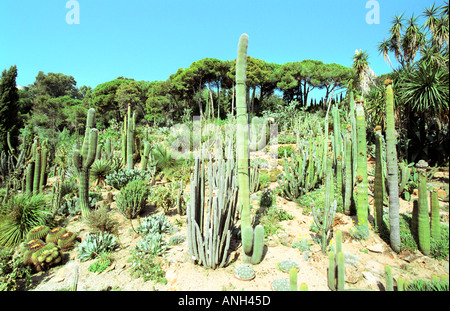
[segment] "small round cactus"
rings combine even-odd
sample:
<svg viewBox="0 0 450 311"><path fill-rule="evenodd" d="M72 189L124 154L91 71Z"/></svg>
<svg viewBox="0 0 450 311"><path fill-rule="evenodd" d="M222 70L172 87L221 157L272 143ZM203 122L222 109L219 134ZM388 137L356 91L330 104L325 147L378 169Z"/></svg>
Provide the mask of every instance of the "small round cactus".
<svg viewBox="0 0 450 311"><path fill-rule="evenodd" d="M72 248L75 242L76 236L73 232L65 232L58 240L58 246L63 250L68 250Z"/></svg>
<svg viewBox="0 0 450 311"><path fill-rule="evenodd" d="M27 240L34 240L38 239L40 240L44 240L47 234L50 230L47 226L41 225L30 230L27 234Z"/></svg>
<svg viewBox="0 0 450 311"><path fill-rule="evenodd" d="M245 264L241 264L235 268L234 273L235 277L239 279L240 280L249 281L247 280L251 280L256 277L254 269L253 270L252 266Z"/></svg>
<svg viewBox="0 0 450 311"><path fill-rule="evenodd" d="M279 263L278 264L279 269L284 272L289 273L291 269L291 268L295 268L298 272L299 268L299 267L297 263L291 260L284 260Z"/></svg>
<svg viewBox="0 0 450 311"><path fill-rule="evenodd" d="M46 237L46 243L52 243L56 244L58 243L58 239L64 234L67 232L66 231L65 229L60 227L57 227L48 232L48 233Z"/></svg>
<svg viewBox="0 0 450 311"><path fill-rule="evenodd" d="M291 289L290 283L288 279L275 279L272 283L272 289L275 291L290 291Z"/></svg>

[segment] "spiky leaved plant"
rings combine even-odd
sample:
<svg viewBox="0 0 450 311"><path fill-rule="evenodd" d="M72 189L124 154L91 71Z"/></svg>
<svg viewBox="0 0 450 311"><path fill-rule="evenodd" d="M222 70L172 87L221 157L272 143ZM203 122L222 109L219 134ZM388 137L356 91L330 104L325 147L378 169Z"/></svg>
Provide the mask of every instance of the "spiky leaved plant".
<svg viewBox="0 0 450 311"><path fill-rule="evenodd" d="M237 151L238 180L239 188L239 202L241 213L241 232L244 255L244 262L248 263L257 264L262 261L263 256L264 238L264 229L260 224L253 228L251 223L250 210L249 166L248 129L249 126L246 99L247 57L248 35L244 33L240 38L238 48L238 54L236 62L236 97L237 129L236 135Z"/></svg>
<svg viewBox="0 0 450 311"><path fill-rule="evenodd" d="M400 252L401 247L399 213L399 198L398 175L398 163L396 146L397 142L395 126L394 109L394 102L392 84L392 80L386 79L385 83L386 89L386 155L387 175L389 194L389 214L390 236L390 241L391 247L396 253Z"/></svg>
<svg viewBox="0 0 450 311"><path fill-rule="evenodd" d="M95 159L97 149L98 131L95 127L95 108L89 108L87 115L86 128L84 140L81 149L76 148L73 153L74 166L78 169L79 185L79 192L80 208L83 218L87 216L90 210L89 201L89 183L90 169Z"/></svg>

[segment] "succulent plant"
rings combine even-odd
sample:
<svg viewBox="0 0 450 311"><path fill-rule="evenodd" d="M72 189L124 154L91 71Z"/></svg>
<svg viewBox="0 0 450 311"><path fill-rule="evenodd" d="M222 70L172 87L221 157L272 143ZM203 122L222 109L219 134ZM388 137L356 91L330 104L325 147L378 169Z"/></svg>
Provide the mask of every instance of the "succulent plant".
<svg viewBox="0 0 450 311"><path fill-rule="evenodd" d="M70 249L73 248L74 245L76 240L76 235L72 232L67 232L60 236L57 243L60 248L65 251Z"/></svg>
<svg viewBox="0 0 450 311"><path fill-rule="evenodd" d="M255 272L252 266L251 266L247 264L241 264L234 269L234 276L239 279L242 280L246 281L251 280L254 278L255 278Z"/></svg>
<svg viewBox="0 0 450 311"><path fill-rule="evenodd" d="M275 279L272 283L272 289L275 291L290 291L291 289L290 281L287 279Z"/></svg>
<svg viewBox="0 0 450 311"><path fill-rule="evenodd" d="M290 272L291 268L296 268L294 269L299 270L299 265L295 262L291 260L284 260L279 263L278 264L278 268L282 271L288 273Z"/></svg>
<svg viewBox="0 0 450 311"><path fill-rule="evenodd" d="M56 265L62 261L62 253L59 247L53 243L48 243L42 247L31 255L31 260L38 272L39 271L46 270L50 267Z"/></svg>
<svg viewBox="0 0 450 311"><path fill-rule="evenodd" d="M41 240L45 240L46 235L47 235L50 230L47 226L43 225L40 226L36 227L35 227L28 232L26 237L28 241L29 240L34 240L38 239Z"/></svg>
<svg viewBox="0 0 450 311"><path fill-rule="evenodd" d="M98 254L106 252L110 252L119 246L118 245L115 236L107 232L101 232L103 233L92 234L88 234L84 240L78 245L78 258L82 261L86 261L95 258Z"/></svg>
<svg viewBox="0 0 450 311"><path fill-rule="evenodd" d="M59 227L57 227L49 231L46 237L46 243L53 243L57 244L58 243L58 239L64 234L66 233L66 229Z"/></svg>

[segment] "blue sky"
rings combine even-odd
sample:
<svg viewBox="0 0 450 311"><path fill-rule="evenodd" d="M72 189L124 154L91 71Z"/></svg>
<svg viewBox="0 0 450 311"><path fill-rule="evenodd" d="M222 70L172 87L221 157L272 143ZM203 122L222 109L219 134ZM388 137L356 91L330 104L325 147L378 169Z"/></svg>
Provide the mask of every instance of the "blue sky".
<svg viewBox="0 0 450 311"><path fill-rule="evenodd" d="M368 50L370 65L377 75L390 72L390 67L377 52L377 45L386 36L394 15L404 12L408 18L413 13L420 14L434 2L442 4L442 0L435 1L401 0L378 0L380 11L380 24L368 24L365 17L371 8L366 8L367 0L325 0L321 1L289 0L183 0L120 0L78 0L80 8L80 24L66 24L66 15L71 9L66 7L67 0L0 0L0 70L4 70L15 64L18 68L17 85L28 85L33 83L38 72L59 72L74 76L78 86L87 85L93 87L121 76L146 81L165 80L179 68L186 68L193 62L206 57L230 60L236 57L239 36L245 32L250 36L248 54L253 57L280 64L308 59L351 66L355 49Z"/></svg>

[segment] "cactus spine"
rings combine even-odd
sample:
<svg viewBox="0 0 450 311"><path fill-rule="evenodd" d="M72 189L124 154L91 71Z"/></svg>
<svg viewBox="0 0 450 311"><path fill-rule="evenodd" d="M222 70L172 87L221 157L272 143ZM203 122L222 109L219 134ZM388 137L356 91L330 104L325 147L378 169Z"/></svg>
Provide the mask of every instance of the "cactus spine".
<svg viewBox="0 0 450 311"><path fill-rule="evenodd" d="M95 159L97 149L98 131L95 127L95 109L92 108L88 110L87 116L85 137L81 149L75 148L73 158L75 167L78 169L79 181L79 192L80 208L83 219L88 215L90 210L89 203L89 183L90 169Z"/></svg>
<svg viewBox="0 0 450 311"><path fill-rule="evenodd" d="M426 169L428 165L425 161L421 160L416 164L416 168L418 172L418 233L419 247L421 251L424 255L430 255L430 230L429 209L427 195L427 182Z"/></svg>
<svg viewBox="0 0 450 311"><path fill-rule="evenodd" d="M248 263L257 264L262 261L264 242L264 229L261 225L257 225L254 230L251 225L250 208L249 166L249 151L248 128L249 126L246 99L246 79L248 36L247 34L242 34L239 41L238 48L238 54L236 62L236 100L237 122L237 130L236 134L237 152L238 179L239 189L239 202L241 213L241 230L242 242L244 253L244 262Z"/></svg>
<svg viewBox="0 0 450 311"><path fill-rule="evenodd" d="M394 110L394 102L392 86L392 80L386 79L385 83L386 89L386 155L387 175L389 194L389 213L390 235L390 241L391 247L396 253L400 252L401 246L400 232L399 215L399 202L398 171L398 163L396 145L397 143L395 127Z"/></svg>
<svg viewBox="0 0 450 311"><path fill-rule="evenodd" d="M341 231L336 231L336 251L331 250L329 253L329 257L328 280L328 285L330 289L334 291L336 290L340 291L344 290L345 280L345 258L344 254L342 250L342 235Z"/></svg>

